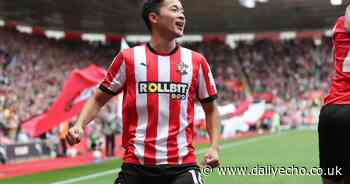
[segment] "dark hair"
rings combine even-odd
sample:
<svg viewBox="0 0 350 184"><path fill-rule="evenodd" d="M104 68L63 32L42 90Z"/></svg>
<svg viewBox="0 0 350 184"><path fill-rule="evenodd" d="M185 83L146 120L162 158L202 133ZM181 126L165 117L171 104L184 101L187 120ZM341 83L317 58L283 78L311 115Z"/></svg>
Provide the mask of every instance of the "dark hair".
<svg viewBox="0 0 350 184"><path fill-rule="evenodd" d="M164 1L165 0L146 0L143 5L142 13L142 17L147 27L151 32L151 25L148 17L151 12L153 12L159 14L160 9L161 5Z"/></svg>

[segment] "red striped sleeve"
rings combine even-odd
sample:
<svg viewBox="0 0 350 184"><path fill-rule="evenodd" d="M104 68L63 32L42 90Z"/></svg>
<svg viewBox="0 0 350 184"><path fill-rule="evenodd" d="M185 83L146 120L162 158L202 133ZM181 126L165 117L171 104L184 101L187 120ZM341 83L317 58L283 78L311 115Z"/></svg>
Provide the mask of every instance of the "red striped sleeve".
<svg viewBox="0 0 350 184"><path fill-rule="evenodd" d="M193 53L193 60L199 65L198 72L198 83L197 94L200 101L208 102L216 98L217 94L217 92L214 79L211 71L209 65L206 60L203 56L197 53Z"/></svg>
<svg viewBox="0 0 350 184"><path fill-rule="evenodd" d="M110 65L106 75L100 86L100 89L105 92L112 95L115 95L121 91L125 84L126 79L125 68L125 67L123 55L120 51L114 59L111 65Z"/></svg>
<svg viewBox="0 0 350 184"><path fill-rule="evenodd" d="M204 77L205 82L207 91L208 91L209 96L213 96L216 95L216 91L215 82L211 71L209 65L204 57L202 57L201 62L201 66Z"/></svg>

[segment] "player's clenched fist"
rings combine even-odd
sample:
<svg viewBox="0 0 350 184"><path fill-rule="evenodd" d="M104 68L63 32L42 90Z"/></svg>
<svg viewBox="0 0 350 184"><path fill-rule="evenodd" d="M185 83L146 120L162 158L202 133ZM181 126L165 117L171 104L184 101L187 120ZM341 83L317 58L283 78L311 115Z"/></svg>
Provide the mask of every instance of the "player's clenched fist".
<svg viewBox="0 0 350 184"><path fill-rule="evenodd" d="M219 155L218 150L213 148L209 148L208 152L204 155L203 160L203 164L206 165L210 166L211 168L215 168L219 166L220 165L219 160Z"/></svg>
<svg viewBox="0 0 350 184"><path fill-rule="evenodd" d="M81 140L83 133L83 128L79 126L75 125L76 126L71 127L68 132L66 136L66 139L70 145L78 144Z"/></svg>

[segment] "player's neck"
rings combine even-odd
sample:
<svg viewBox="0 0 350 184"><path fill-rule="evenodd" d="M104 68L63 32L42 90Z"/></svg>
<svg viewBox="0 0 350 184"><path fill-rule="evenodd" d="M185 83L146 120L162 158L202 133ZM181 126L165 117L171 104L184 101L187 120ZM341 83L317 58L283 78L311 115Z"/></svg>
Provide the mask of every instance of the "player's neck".
<svg viewBox="0 0 350 184"><path fill-rule="evenodd" d="M173 51L176 47L176 44L175 39L169 39L165 37L160 35L159 33L153 32L152 35L150 43L150 45L153 49L159 53L169 53Z"/></svg>

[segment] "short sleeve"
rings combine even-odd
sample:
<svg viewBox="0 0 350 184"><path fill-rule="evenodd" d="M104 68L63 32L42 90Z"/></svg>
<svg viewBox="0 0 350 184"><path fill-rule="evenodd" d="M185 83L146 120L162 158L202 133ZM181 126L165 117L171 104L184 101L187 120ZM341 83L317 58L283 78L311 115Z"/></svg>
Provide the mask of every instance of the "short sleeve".
<svg viewBox="0 0 350 184"><path fill-rule="evenodd" d="M198 71L198 84L197 93L198 97L201 102L210 102L216 99L217 97L217 91L214 78L213 76L210 68L209 65L204 57L201 57L201 58Z"/></svg>
<svg viewBox="0 0 350 184"><path fill-rule="evenodd" d="M109 68L105 77L101 83L99 88L103 91L111 95L115 95L117 94L124 88L125 84L126 78L125 61L123 57L123 54L120 52L114 59L112 63L109 67Z"/></svg>

